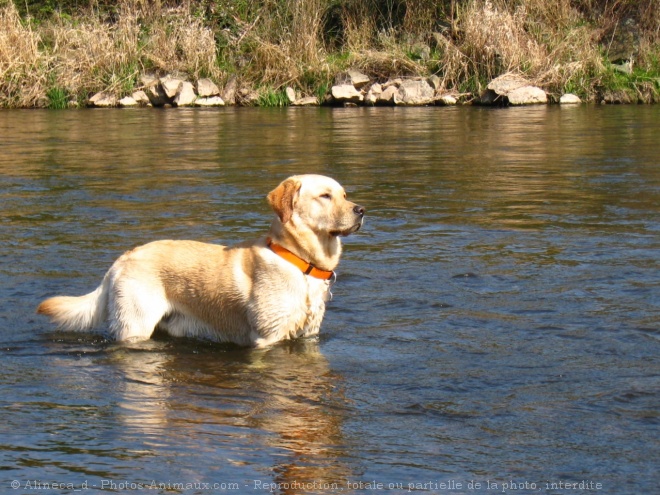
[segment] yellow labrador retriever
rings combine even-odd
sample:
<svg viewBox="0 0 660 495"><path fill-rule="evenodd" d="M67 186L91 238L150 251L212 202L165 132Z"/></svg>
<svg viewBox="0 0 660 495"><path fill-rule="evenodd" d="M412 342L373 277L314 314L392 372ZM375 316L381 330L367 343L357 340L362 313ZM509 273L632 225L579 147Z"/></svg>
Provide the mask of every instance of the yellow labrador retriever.
<svg viewBox="0 0 660 495"><path fill-rule="evenodd" d="M344 189L333 179L318 175L299 175L288 178L268 194L267 199L276 214L267 237L229 247L192 241L160 240L138 247L125 253L113 264L96 290L81 297L58 296L43 301L37 309L38 313L47 315L64 330L90 330L108 319L111 335L119 341L148 339L157 327L174 336L196 337L259 347L268 346L278 341L317 334L325 311L325 304L341 252L340 237L356 232L362 225L365 208L346 200Z"/></svg>

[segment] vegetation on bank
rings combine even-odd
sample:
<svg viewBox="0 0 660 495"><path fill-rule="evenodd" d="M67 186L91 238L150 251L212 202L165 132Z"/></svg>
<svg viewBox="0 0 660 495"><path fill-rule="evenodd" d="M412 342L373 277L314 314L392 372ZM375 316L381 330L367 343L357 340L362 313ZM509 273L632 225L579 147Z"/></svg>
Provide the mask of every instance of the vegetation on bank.
<svg viewBox="0 0 660 495"><path fill-rule="evenodd" d="M656 0L395 0L118 0L0 0L0 107L64 107L73 99L82 104L92 92L108 91L124 97L140 85L139 76L145 73L174 73L193 79L209 77L221 86L234 77L240 87L261 92L260 104L283 104L282 89L290 85L304 95L322 96L328 92L337 74L352 67L380 80L405 76L438 76L446 91L468 96L480 93L491 79L508 72L519 72L555 97L570 92L590 101L629 102L660 102L660 10Z"/></svg>

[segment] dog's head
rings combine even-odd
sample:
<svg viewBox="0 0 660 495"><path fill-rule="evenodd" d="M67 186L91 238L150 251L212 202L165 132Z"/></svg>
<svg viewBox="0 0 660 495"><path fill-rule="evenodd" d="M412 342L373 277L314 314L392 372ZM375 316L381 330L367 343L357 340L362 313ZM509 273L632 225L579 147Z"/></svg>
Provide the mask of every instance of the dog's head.
<svg viewBox="0 0 660 495"><path fill-rule="evenodd" d="M294 222L296 224L302 223L318 235L345 236L355 232L361 227L365 211L363 207L347 200L345 191L341 185L331 178L319 175L293 175L268 194L268 201L282 223Z"/></svg>

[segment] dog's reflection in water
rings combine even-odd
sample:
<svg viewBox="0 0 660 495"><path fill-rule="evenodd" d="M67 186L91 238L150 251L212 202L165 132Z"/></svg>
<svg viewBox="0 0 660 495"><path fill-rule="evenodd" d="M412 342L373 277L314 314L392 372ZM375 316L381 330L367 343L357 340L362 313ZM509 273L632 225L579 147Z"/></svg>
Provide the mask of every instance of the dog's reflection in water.
<svg viewBox="0 0 660 495"><path fill-rule="evenodd" d="M224 467L233 465L240 474L247 466L252 474L256 470L263 474L248 483L275 483L280 493L299 493L303 485L307 494L328 485L342 487L350 476L349 468L341 461L346 443L342 433L342 424L347 410L342 377L331 371L315 338L282 343L268 349L248 349L219 345L169 339L119 345L109 358L124 374L122 397L118 414L128 437L135 435L144 445L149 456L156 455L162 449L186 452L189 460L202 455L202 465L209 463L208 456L221 460Z"/></svg>

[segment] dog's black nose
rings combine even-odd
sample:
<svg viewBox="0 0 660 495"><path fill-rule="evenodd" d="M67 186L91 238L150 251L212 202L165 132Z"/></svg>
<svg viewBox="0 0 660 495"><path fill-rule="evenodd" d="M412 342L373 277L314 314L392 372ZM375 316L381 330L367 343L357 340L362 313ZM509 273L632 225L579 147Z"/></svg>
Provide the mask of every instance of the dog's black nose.
<svg viewBox="0 0 660 495"><path fill-rule="evenodd" d="M360 216L364 216L365 211L364 207L363 207L359 205L355 205L353 209L354 213Z"/></svg>

